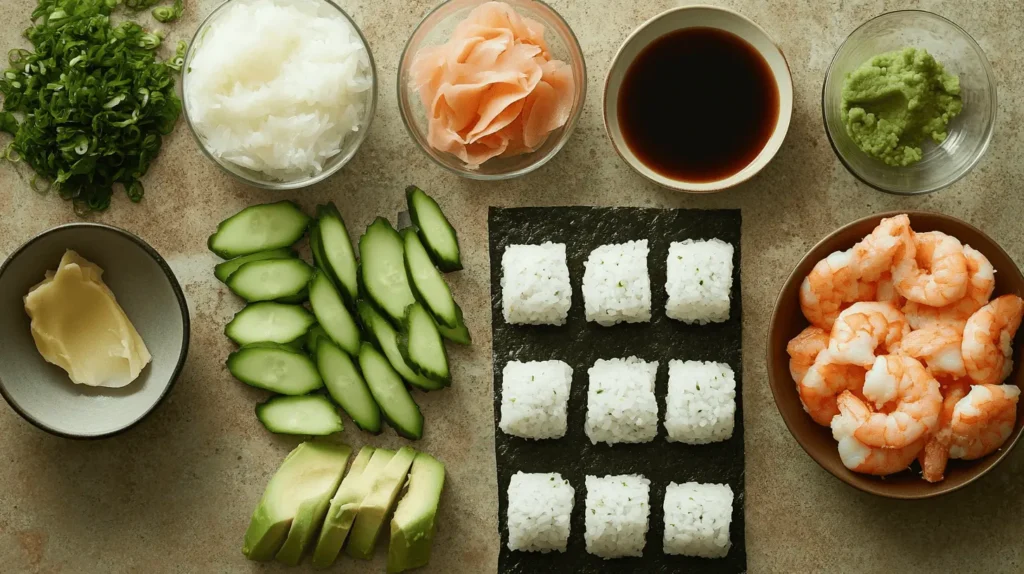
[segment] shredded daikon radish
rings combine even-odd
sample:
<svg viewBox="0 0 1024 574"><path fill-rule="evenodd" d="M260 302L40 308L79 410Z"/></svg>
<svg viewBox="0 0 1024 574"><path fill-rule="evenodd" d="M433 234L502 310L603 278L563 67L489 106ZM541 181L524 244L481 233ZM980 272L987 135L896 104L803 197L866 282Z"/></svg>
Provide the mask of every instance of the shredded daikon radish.
<svg viewBox="0 0 1024 574"><path fill-rule="evenodd" d="M340 151L344 140L359 130L372 85L369 55L356 30L335 8L320 0L239 0L214 19L200 39L186 71L185 100L192 123L212 154L275 179L287 181L321 172L326 161Z"/></svg>

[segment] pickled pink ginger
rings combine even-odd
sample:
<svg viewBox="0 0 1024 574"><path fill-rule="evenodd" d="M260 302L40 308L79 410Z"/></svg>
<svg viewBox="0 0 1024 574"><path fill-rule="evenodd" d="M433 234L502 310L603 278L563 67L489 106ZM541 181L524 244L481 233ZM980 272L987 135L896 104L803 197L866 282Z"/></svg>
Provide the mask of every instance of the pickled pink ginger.
<svg viewBox="0 0 1024 574"><path fill-rule="evenodd" d="M477 7L456 27L450 40L445 44L423 48L415 54L411 67L412 84L420 95L429 116L428 143L434 149L456 155L473 170L491 158L526 153L537 149L553 131L565 125L575 99L575 88L571 67L564 62L552 59L545 41L543 25L516 13L512 7L503 2L488 2Z"/></svg>

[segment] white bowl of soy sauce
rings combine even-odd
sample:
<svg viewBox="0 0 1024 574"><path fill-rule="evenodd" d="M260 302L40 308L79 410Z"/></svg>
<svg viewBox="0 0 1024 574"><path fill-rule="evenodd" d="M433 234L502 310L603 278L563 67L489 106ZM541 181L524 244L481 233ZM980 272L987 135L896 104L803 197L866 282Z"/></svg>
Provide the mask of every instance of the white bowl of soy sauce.
<svg viewBox="0 0 1024 574"><path fill-rule="evenodd" d="M675 190L698 193L717 192L751 179L775 156L785 138L792 115L793 91L791 74L783 52L765 30L747 18L731 10L706 6L686 6L662 12L636 29L618 50L606 78L604 94L604 118L606 129L617 152L634 170L653 182Z"/></svg>

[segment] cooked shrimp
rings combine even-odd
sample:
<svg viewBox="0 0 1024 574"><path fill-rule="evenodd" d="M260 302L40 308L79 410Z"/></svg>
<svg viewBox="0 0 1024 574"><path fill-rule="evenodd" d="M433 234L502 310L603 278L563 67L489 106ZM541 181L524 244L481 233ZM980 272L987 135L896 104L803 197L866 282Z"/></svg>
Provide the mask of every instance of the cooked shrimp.
<svg viewBox="0 0 1024 574"><path fill-rule="evenodd" d="M853 260L851 250L833 253L817 263L810 273L803 281L800 291L800 302L802 311L809 322L818 327L829 330L845 305L854 301L871 299L876 292L873 284L859 281L856 271L852 264Z"/></svg>
<svg viewBox="0 0 1024 574"><path fill-rule="evenodd" d="M1012 369L1012 342L1024 315L1024 300L1015 295L1004 295L993 300L973 314L967 321L963 334L962 353L968 376L977 384L998 384L1008 376Z"/></svg>
<svg viewBox="0 0 1024 574"><path fill-rule="evenodd" d="M794 381L798 384L802 381L807 371L813 364L818 354L829 346L829 334L819 327L809 326L790 341L787 345L787 352L790 356L790 371Z"/></svg>
<svg viewBox="0 0 1024 574"><path fill-rule="evenodd" d="M943 307L933 307L914 302L910 302L903 306L903 310L913 329L920 329L937 324L948 325L962 331L971 315L988 303L995 286L994 268L985 255L965 244L964 249L969 277L966 295L960 300ZM879 298L881 299L882 287L879 283Z"/></svg>
<svg viewBox="0 0 1024 574"><path fill-rule="evenodd" d="M844 465L851 471L881 476L892 474L907 469L924 446L924 438L902 448L877 448L866 445L855 436L857 430L863 426L873 413L869 407L852 393L848 391L842 393L837 400L837 406L840 414L832 419L831 426L834 439L838 441L838 451Z"/></svg>
<svg viewBox="0 0 1024 574"><path fill-rule="evenodd" d="M951 425L951 442L949 454L951 458L973 460L984 456L996 450L1005 442L1012 432L1016 421L1016 413L1020 390L1016 385L974 385L966 396L956 403L953 413Z"/></svg>
<svg viewBox="0 0 1024 574"><path fill-rule="evenodd" d="M892 278L891 273L887 272L882 275L876 284L876 289L875 300L882 302L886 302L891 303L898 308L902 308L907 301L896 291Z"/></svg>
<svg viewBox="0 0 1024 574"><path fill-rule="evenodd" d="M849 390L859 392L864 383L865 369L859 366L835 363L827 350L820 352L812 365L798 385L798 392L805 411L819 424L828 427L833 417L839 413L836 403L836 398L841 392Z"/></svg>
<svg viewBox="0 0 1024 574"><path fill-rule="evenodd" d="M897 291L909 300L931 306L940 307L956 302L966 295L968 279L966 259L963 246L957 239L940 232L914 233L915 250L906 249L898 253L892 272L894 283Z"/></svg>
<svg viewBox="0 0 1024 574"><path fill-rule="evenodd" d="M968 392L970 388L969 381L961 380L955 380L942 386L943 402L937 430L928 440L918 457L918 461L922 469L923 478L929 482L938 482L944 479L944 472L948 462L951 439L951 426L955 406Z"/></svg>
<svg viewBox="0 0 1024 574"><path fill-rule="evenodd" d="M856 438L868 446L883 448L904 448L933 432L937 428L939 412L943 403L938 381L914 358L901 355L885 355L877 358L872 368L867 371L862 393L880 412L871 413L856 430Z"/></svg>
<svg viewBox="0 0 1024 574"><path fill-rule="evenodd" d="M876 282L892 268L895 255L901 247L911 244L913 240L909 217L905 213L893 217L882 219L878 226L868 235L852 248L853 265L860 279L867 282Z"/></svg>
<svg viewBox="0 0 1024 574"><path fill-rule="evenodd" d="M962 332L953 327L940 324L914 331L905 336L900 343L899 352L922 361L935 376L949 376L955 378L966 377L966 370L961 350L963 337Z"/></svg>
<svg viewBox="0 0 1024 574"><path fill-rule="evenodd" d="M890 303L870 302L857 302L841 312L832 329L829 350L835 362L853 364L868 368L875 362L875 352L880 346L886 353L891 352L904 336L910 333L910 328L902 312Z"/></svg>

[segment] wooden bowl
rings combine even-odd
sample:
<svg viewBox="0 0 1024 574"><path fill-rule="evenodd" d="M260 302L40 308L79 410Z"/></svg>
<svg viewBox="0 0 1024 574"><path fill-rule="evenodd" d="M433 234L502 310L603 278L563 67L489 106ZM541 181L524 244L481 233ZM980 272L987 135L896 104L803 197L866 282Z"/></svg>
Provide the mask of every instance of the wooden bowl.
<svg viewBox="0 0 1024 574"><path fill-rule="evenodd" d="M914 231L940 231L955 237L984 254L994 266L996 283L993 297L1005 294L1024 295L1024 276L1008 254L982 231L958 219L937 213L903 211L877 214L853 222L828 235L806 254L787 280L776 302L769 326L767 356L769 382L778 408L787 426L797 441L812 458L833 475L857 489L881 496L899 499L918 499L934 497L959 489L981 477L1005 458L1020 438L1024 424L1024 409L1018 409L1018 418L1012 434L1000 449L981 459L973 461L950 460L944 480L933 484L923 480L916 464L909 470L882 478L850 471L842 463L830 429L817 424L804 411L789 369L789 357L786 351L787 343L809 324L802 314L799 303L799 290L802 282L816 263L832 252L846 250L874 229L881 219L901 213L908 213ZM1015 369L1004 383L1022 386L1020 336L1018 335L1015 354Z"/></svg>

